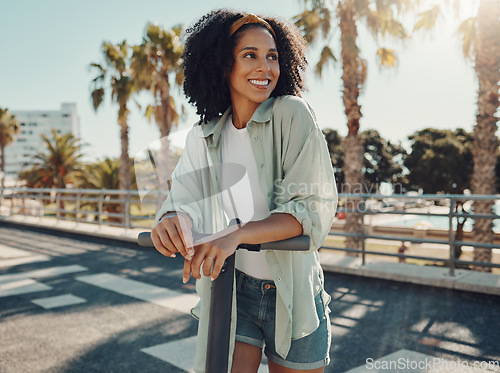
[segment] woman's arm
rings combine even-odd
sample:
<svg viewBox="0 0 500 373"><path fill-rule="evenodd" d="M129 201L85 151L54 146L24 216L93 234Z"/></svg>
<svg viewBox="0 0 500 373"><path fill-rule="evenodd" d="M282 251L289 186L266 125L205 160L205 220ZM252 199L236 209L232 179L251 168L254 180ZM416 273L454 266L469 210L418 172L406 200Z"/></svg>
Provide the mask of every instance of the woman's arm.
<svg viewBox="0 0 500 373"><path fill-rule="evenodd" d="M186 260L183 272L183 281L187 282L191 274L197 279L201 279L201 267L203 263L203 274L206 276L211 276L212 280L217 278L221 270L225 260L234 253L238 245L243 243L250 244L257 244L282 240L300 235L302 234L302 226L292 215L285 213L277 213L259 221L252 221L247 223L233 232L212 241L196 246L196 250L192 260Z"/></svg>

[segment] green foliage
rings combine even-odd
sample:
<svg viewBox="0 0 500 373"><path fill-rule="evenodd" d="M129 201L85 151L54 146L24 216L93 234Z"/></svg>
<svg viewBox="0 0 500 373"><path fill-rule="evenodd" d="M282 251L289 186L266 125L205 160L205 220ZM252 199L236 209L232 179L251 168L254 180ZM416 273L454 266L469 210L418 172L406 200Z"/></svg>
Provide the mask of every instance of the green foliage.
<svg viewBox="0 0 500 373"><path fill-rule="evenodd" d="M384 182L395 184L400 182L403 172L403 161L406 156L406 152L400 144L394 144L380 136L379 132L373 129L369 129L360 133L364 140L364 178L368 189L375 191L377 186Z"/></svg>
<svg viewBox="0 0 500 373"><path fill-rule="evenodd" d="M408 137L411 142L411 151L404 163L410 172L408 177L410 190L421 190L425 193L437 193L442 192L452 194L462 194L464 190L470 188L470 178L472 174L473 163L472 152L473 137L471 133L459 128L453 131L428 128L416 132Z"/></svg>
<svg viewBox="0 0 500 373"><path fill-rule="evenodd" d="M340 185L344 184L345 179L343 171L344 161L344 154L343 139L336 130L332 129L324 129L323 131L327 144L337 184Z"/></svg>
<svg viewBox="0 0 500 373"><path fill-rule="evenodd" d="M15 116L10 113L8 109L4 109L0 108L0 145L4 146L14 141L14 137L19 133L20 125L19 121L15 117Z"/></svg>
<svg viewBox="0 0 500 373"><path fill-rule="evenodd" d="M385 182L395 184L400 182L403 178L403 162L406 156L406 152L400 144L394 144L381 137L378 131L371 129L360 133L364 140L364 151L363 172L366 185L366 191L373 192L377 191L380 183ZM325 129L323 132L328 145L330 156L334 170L337 183L341 185L345 182L343 170L344 164L344 150L343 139L335 129Z"/></svg>
<svg viewBox="0 0 500 373"><path fill-rule="evenodd" d="M115 159L105 158L104 160L84 165L76 180L77 187L88 189L119 189L119 160ZM135 173L132 168L131 173L131 179L132 189L135 189Z"/></svg>
<svg viewBox="0 0 500 373"><path fill-rule="evenodd" d="M73 182L75 176L80 170L80 159L82 156L82 145L79 139L75 137L70 133L59 135L53 128L52 132L53 138L51 139L44 135L41 136L45 144L45 151L37 153L34 157L35 163L31 169L24 170L19 174L19 178L26 181L26 186L31 187L38 187L49 188L53 187L60 188L65 188L67 184Z"/></svg>

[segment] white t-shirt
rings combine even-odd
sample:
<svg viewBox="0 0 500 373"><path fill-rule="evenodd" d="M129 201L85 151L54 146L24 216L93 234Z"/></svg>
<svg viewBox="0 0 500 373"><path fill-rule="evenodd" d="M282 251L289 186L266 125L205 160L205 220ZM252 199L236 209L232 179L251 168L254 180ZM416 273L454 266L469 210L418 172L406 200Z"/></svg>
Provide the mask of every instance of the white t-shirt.
<svg viewBox="0 0 500 373"><path fill-rule="evenodd" d="M224 209L228 220L238 217L244 223L251 221L261 220L269 216L269 210L266 199L259 184L257 168L251 145L247 128L238 129L233 125L232 116L229 116L221 134L222 148L222 197ZM262 279L273 279L267 263L264 251L256 252L251 252L244 250L236 250L236 268L251 276Z"/></svg>

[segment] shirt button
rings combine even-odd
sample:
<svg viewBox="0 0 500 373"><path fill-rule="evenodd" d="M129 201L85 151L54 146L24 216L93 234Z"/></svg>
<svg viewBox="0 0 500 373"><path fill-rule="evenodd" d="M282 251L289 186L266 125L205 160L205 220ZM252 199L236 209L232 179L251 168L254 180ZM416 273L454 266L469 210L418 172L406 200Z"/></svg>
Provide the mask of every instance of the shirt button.
<svg viewBox="0 0 500 373"><path fill-rule="evenodd" d="M263 168L264 166L264 164L262 162L260 165L260 168Z"/></svg>
<svg viewBox="0 0 500 373"><path fill-rule="evenodd" d="M288 305L288 307L291 311L292 308L292 305Z"/></svg>
<svg viewBox="0 0 500 373"><path fill-rule="evenodd" d="M266 196L271 197L271 193L270 192L266 194L268 195Z"/></svg>
<svg viewBox="0 0 500 373"><path fill-rule="evenodd" d="M258 136L255 136L254 139L256 142L258 140Z"/></svg>
<svg viewBox="0 0 500 373"><path fill-rule="evenodd" d="M281 277L277 277L276 279L277 281L281 281Z"/></svg>

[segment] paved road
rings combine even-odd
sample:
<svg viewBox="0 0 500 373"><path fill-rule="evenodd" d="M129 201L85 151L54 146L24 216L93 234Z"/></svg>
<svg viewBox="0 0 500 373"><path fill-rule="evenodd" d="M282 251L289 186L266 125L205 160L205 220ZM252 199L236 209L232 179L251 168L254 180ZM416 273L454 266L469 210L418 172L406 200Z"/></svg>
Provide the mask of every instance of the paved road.
<svg viewBox="0 0 500 373"><path fill-rule="evenodd" d="M0 226L0 373L42 372L163 372L180 373L190 369L198 323L188 313L196 299L193 280L183 286L181 279L181 259L167 259L153 251L141 249L135 245L73 236L53 235L39 231ZM365 366L367 359L377 360L381 368L383 359L405 363L403 356L410 356L401 372L434 371L470 371L445 364L461 361L463 367L476 361L500 360L500 339L498 329L500 317L500 297L453 291L392 282L332 274L326 274L326 288L333 296L331 320L333 333L331 356L332 362L326 369L327 373L374 371L375 363ZM440 358L441 367L422 370L411 370L412 360ZM481 372L500 371L493 364L488 368L483 365ZM267 371L264 359L261 372Z"/></svg>

